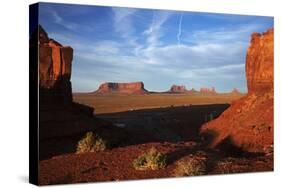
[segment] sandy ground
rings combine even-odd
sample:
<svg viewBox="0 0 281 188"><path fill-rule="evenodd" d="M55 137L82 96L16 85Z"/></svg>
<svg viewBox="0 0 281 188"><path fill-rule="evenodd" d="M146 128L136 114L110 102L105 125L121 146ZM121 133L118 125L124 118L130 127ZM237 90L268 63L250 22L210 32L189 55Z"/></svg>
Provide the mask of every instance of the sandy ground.
<svg viewBox="0 0 281 188"><path fill-rule="evenodd" d="M217 117L229 107L229 103L243 95L230 95L224 94L213 96L204 96L170 95L158 94L138 96L97 96L90 94L74 94L74 101L93 106L94 106L97 118L114 125L120 129L118 133L115 131L110 131L110 137L122 134L122 137L115 146L103 151L95 153L75 154L75 145L81 137L72 137L68 143L72 143L72 148L62 153L66 140L62 138L48 142L48 148L55 148L60 151L57 155L53 154L40 161L39 181L41 185L86 182L111 181L117 181L137 179L157 178L174 177L173 173L179 160L186 158L202 157L206 159L207 171L207 175L265 171L273 171L273 155L267 155L243 153L227 153L221 150L209 150L198 133L201 125ZM139 171L134 169L132 165L133 160L152 147L155 147L160 151L167 154L167 167L163 169Z"/></svg>
<svg viewBox="0 0 281 188"><path fill-rule="evenodd" d="M159 94L137 95L98 95L87 93L74 93L73 95L74 101L91 106L95 108L95 114L99 114L125 111L143 109L147 109L163 107L178 106L183 106L205 104L221 104L230 103L234 100L244 96L243 94L233 95L229 94L207 95L197 95L175 94Z"/></svg>

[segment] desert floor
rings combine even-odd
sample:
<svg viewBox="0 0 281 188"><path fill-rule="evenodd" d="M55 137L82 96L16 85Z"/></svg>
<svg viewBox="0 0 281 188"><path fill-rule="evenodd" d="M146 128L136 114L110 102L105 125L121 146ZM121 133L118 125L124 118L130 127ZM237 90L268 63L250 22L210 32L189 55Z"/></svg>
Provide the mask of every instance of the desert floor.
<svg viewBox="0 0 281 188"><path fill-rule="evenodd" d="M104 120L113 124L121 130L123 139L110 149L94 153L74 154L75 148L63 154L46 157L40 161L39 176L39 180L41 185L51 184L87 182L104 181L118 181L122 180L156 178L173 177L178 161L184 159L196 158L203 159L206 163L206 174L223 174L249 172L264 171L273 171L273 156L268 156L241 152L234 149L233 152L227 152L216 149L208 149L199 134L199 129L204 123L217 117L227 109L232 101L244 95L238 95L222 94L210 96L194 95L164 94L155 94L134 96L114 95L101 96L90 94L74 94L74 100L80 103L95 107L96 118ZM132 165L132 161L152 147L168 155L167 156L167 167L159 170L135 170ZM73 138L71 142L77 143L77 138Z"/></svg>

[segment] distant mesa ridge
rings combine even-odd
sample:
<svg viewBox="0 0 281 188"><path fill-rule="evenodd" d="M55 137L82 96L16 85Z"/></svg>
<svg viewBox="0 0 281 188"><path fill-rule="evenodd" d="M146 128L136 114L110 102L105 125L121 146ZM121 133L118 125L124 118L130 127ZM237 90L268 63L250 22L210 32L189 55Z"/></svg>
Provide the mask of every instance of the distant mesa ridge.
<svg viewBox="0 0 281 188"><path fill-rule="evenodd" d="M102 84L101 84L98 89L93 93L98 94L147 94L148 92L144 87L144 83L142 82L133 82L123 83L111 82L107 82Z"/></svg>
<svg viewBox="0 0 281 188"><path fill-rule="evenodd" d="M214 87L209 88L205 87L201 87L199 91L194 89L195 88L189 89L187 89L186 86L173 84L170 88L169 90L161 92L149 91L144 87L144 83L140 81L137 82L129 82L125 83L113 82L106 82L101 84L96 91L92 92L95 94L101 94L99 95L108 94L124 94L135 95L150 94L157 93L162 94L160 93L179 94L189 94L214 95L219 94ZM238 89L234 88L230 93L231 94L242 94Z"/></svg>

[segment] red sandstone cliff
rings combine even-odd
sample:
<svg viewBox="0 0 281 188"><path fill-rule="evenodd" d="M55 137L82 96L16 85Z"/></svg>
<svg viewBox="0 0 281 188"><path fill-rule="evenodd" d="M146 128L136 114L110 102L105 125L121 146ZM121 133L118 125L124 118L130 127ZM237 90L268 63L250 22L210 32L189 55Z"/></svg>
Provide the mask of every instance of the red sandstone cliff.
<svg viewBox="0 0 281 188"><path fill-rule="evenodd" d="M246 63L246 72L248 91L248 95L232 103L230 108L228 109L216 119L205 124L201 129L201 134L206 137L209 142L210 140L210 147L227 147L234 146L245 151L252 152L266 152L272 149L273 145L273 56L274 34L273 29L269 29L268 31L262 34L254 33L252 36L251 42L247 52Z"/></svg>
<svg viewBox="0 0 281 188"><path fill-rule="evenodd" d="M108 82L100 85L98 89L93 93L98 94L130 94L128 95L135 94L145 94L149 92L144 88L144 86L143 82L139 82L123 83L116 83Z"/></svg>
<svg viewBox="0 0 281 188"><path fill-rule="evenodd" d="M54 40L49 38L47 34L40 25L39 28L39 72L39 76L40 98L39 96L40 101L40 105L44 106L45 105L51 105L48 103L52 102L62 104L60 103L71 104L72 102L72 92L70 79L71 73L71 67L73 55L73 49L68 46L63 46L59 43Z"/></svg>
<svg viewBox="0 0 281 188"><path fill-rule="evenodd" d="M73 49L70 47L61 45L60 43L48 37L48 35L40 25L37 30L32 33L30 40L30 52L31 54L30 65L33 66L38 63L39 67L39 125L40 159L67 152L72 152L75 150L77 142L86 131L93 131L106 139L113 144L121 140L120 137L120 129L112 125L93 116L93 108L73 102L72 97L71 80L70 82L71 72L71 68L73 56ZM38 59L35 57L38 49Z"/></svg>

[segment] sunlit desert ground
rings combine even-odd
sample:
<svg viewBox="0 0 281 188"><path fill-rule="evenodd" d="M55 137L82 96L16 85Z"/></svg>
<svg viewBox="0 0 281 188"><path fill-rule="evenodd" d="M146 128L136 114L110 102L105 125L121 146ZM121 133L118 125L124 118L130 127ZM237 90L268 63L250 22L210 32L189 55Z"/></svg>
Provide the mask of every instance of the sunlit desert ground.
<svg viewBox="0 0 281 188"><path fill-rule="evenodd" d="M241 94L228 94L206 95L197 95L175 94L159 94L137 95L97 95L89 93L74 93L73 96L76 102L94 107L95 111L95 114L99 114L108 113L128 111L143 109L161 108L162 107L164 108L174 106L174 107L179 106L199 105L204 104L226 104L226 103L230 104L233 101L245 95Z"/></svg>

